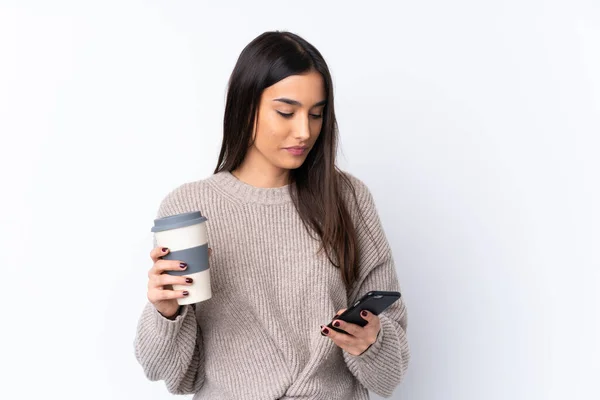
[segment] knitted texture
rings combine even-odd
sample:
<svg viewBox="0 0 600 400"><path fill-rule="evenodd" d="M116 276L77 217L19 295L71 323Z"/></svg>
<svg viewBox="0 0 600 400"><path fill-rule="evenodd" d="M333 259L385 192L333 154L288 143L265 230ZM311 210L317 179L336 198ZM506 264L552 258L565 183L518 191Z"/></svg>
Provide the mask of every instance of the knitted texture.
<svg viewBox="0 0 600 400"><path fill-rule="evenodd" d="M328 324L339 309L346 308L370 290L400 291L394 261L371 192L361 180L345 171L356 190L358 203L347 188L343 190L343 196L356 226L360 251L358 280L348 291L344 285L339 269L332 265L324 252L316 255L321 243L315 233L309 234L293 204L288 185L275 188L258 188L242 182L228 171L223 171L204 179L182 184L167 194L160 204L156 218L192 211L200 211L206 216L209 245L213 251L210 262L212 298L192 306L183 306L177 319L169 320L158 313L151 303L147 303L139 320L134 343L135 355L149 380L163 380L169 392L176 394L195 394L194 399L228 400L325 399L361 400L369 398L368 390L388 398L406 374L410 358L407 336L407 311L402 297L380 315L381 329L376 342L359 356L349 354L320 333L320 325ZM357 207L364 212L364 221L359 218Z"/></svg>

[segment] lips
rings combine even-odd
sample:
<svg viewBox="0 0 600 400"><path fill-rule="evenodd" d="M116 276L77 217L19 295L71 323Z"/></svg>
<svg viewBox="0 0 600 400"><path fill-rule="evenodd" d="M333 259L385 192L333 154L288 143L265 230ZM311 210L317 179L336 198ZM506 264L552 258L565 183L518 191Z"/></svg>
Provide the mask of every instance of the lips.
<svg viewBox="0 0 600 400"><path fill-rule="evenodd" d="M293 155L303 155L307 148L305 147L292 147L290 148L285 148L286 152L287 151Z"/></svg>

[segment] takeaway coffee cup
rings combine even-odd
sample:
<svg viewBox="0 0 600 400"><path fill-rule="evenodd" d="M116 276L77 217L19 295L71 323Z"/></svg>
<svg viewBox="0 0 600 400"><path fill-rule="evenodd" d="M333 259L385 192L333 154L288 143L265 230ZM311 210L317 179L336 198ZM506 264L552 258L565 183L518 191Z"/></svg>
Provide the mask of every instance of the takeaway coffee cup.
<svg viewBox="0 0 600 400"><path fill-rule="evenodd" d="M181 271L166 271L171 275L192 277L193 281L192 285L173 285L174 290L188 290L189 296L177 299L179 305L193 304L207 300L212 297L208 251L208 243L206 222L207 218L201 215L200 211L195 211L166 217L154 220L154 225L151 230L154 234L156 246L165 247L170 249L169 253L161 258L168 260L179 260L187 263L188 267Z"/></svg>

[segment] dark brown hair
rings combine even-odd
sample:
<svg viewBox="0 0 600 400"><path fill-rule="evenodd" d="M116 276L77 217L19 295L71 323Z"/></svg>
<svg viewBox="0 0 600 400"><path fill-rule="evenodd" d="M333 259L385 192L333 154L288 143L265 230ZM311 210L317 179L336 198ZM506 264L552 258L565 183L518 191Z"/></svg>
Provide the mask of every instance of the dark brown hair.
<svg viewBox="0 0 600 400"><path fill-rule="evenodd" d="M323 124L318 138L303 164L298 168L290 171L290 193L296 208L309 233L316 232L322 241L319 251L325 250L331 263L341 269L342 278L348 289L357 280L359 252L357 234L348 208L342 196L342 185L347 185L356 200L356 192L350 180L336 165L338 130L334 110L334 99L332 81L328 66L319 51L304 39L293 33L282 31L270 31L259 35L243 49L229 79L224 119L223 141L215 173L225 170L232 172L241 164L252 141L255 118L263 90L288 76L300 74L315 70L323 76L327 101L323 113Z"/></svg>

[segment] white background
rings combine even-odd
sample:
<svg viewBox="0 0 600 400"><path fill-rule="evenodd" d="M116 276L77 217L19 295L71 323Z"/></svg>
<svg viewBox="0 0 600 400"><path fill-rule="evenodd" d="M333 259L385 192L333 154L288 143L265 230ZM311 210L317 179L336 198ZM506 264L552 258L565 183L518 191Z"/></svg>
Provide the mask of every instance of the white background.
<svg viewBox="0 0 600 400"><path fill-rule="evenodd" d="M146 272L150 268L151 226L161 198L179 184L211 175L219 152L227 80L242 48L264 30L293 30L315 45L325 57L333 75L341 140L340 167L353 173L370 186L392 246L409 314L409 338L413 356L408 375L392 398L417 400L600 399L600 253L600 179L600 7L597 1L471 0L427 0L415 2L303 2L101 1L0 1L0 167L2 190L0 201L2 295L0 397L6 399L169 399L163 382L147 382L132 352L137 318L146 299Z"/></svg>

